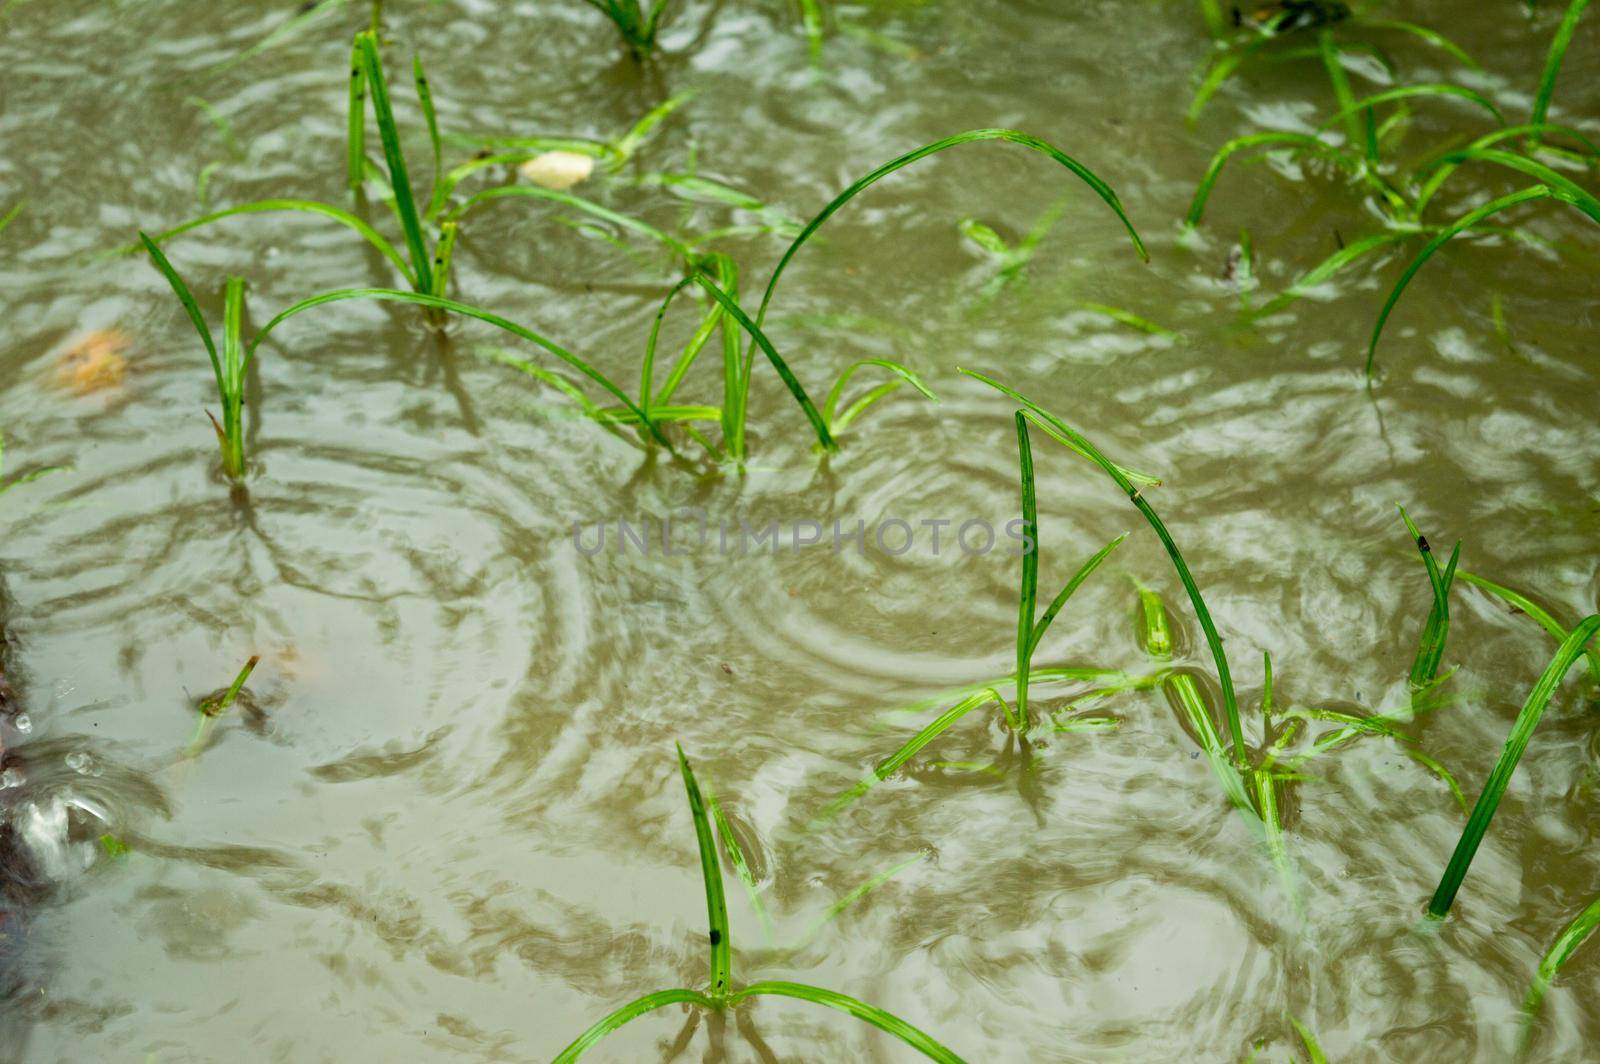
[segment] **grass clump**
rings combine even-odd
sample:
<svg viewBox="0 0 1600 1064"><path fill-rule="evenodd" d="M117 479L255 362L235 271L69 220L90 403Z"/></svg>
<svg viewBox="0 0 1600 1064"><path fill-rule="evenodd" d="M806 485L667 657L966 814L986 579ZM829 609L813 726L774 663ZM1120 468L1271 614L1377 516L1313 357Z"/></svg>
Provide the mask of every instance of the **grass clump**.
<svg viewBox="0 0 1600 1064"><path fill-rule="evenodd" d="M141 231L140 238L153 263L166 279L192 323L206 350L212 366L222 412L222 421L206 411L218 438L225 475L236 480L244 476L245 456L242 411L247 370L253 354L253 346L247 351L242 341L242 319L244 279L230 276L225 284L223 345L220 354L209 327L189 287L151 237Z"/></svg>
<svg viewBox="0 0 1600 1064"><path fill-rule="evenodd" d="M1545 199L1566 203L1600 224L1600 198L1533 156L1545 153L1592 166L1600 157L1600 147L1578 131L1547 120L1556 77L1586 0L1573 0L1552 44L1528 122L1511 125L1495 102L1474 89L1451 83L1400 84L1362 97L1351 86L1343 56L1353 50L1371 52L1392 74L1394 63L1375 45L1350 39L1350 34L1366 30L1395 31L1429 43L1471 68L1478 64L1442 35L1417 25L1352 14L1315 30L1316 44L1299 44L1307 35L1261 26L1242 34L1219 54L1196 96L1191 117L1247 59L1268 58L1319 60L1328 75L1336 110L1314 131L1270 130L1233 138L1220 146L1201 180L1184 221L1196 227L1225 165L1236 156L1256 153L1322 161L1360 188L1384 222L1384 230L1345 243L1276 296L1245 314L1253 319L1276 313L1360 260L1403 244L1422 242L1382 306L1368 342L1364 374L1372 380L1378 341L1396 303L1417 272L1442 248L1460 235L1523 236L1520 230L1489 224L1500 213ZM1447 147L1418 162L1398 160L1389 149L1405 134L1412 102L1454 100L1469 103L1492 119L1495 127L1463 148ZM1429 209L1445 182L1466 164L1508 169L1532 178L1535 184L1438 220ZM1559 148L1548 141L1554 135L1573 144Z"/></svg>
<svg viewBox="0 0 1600 1064"><path fill-rule="evenodd" d="M614 1031L645 1014L672 1004L685 1004L719 1012L763 995L795 998L848 1014L891 1034L930 1059L945 1064L960 1064L961 1058L926 1033L893 1014L849 996L824 988L791 981L761 981L734 988L731 927L727 910L719 859L705 800L681 745L678 749L679 765L694 826L706 899L709 928L709 970L705 989L674 988L654 991L624 1005L593 1024L556 1056L552 1064L571 1064ZM723 835L725 846L731 837Z"/></svg>
<svg viewBox="0 0 1600 1064"><path fill-rule="evenodd" d="M260 660L260 655L252 655L241 668L230 685L218 695L202 699L197 708L197 724L189 745L190 756L196 754L204 748L207 736L215 721L231 707Z"/></svg>

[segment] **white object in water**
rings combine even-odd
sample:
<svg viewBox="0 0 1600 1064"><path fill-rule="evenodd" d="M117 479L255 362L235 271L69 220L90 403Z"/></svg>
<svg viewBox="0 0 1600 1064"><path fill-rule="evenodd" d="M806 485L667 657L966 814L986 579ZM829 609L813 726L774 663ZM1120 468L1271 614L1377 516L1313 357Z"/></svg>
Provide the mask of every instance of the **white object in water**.
<svg viewBox="0 0 1600 1064"><path fill-rule="evenodd" d="M556 190L566 190L587 179L593 173L595 161L592 156L564 150L554 150L545 152L523 163L519 169L522 176L529 181L544 188Z"/></svg>

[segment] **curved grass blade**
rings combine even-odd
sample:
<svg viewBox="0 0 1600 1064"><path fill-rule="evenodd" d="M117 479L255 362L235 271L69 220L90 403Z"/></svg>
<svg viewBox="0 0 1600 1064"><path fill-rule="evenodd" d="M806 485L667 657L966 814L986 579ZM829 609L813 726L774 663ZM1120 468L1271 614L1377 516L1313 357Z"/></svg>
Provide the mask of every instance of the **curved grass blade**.
<svg viewBox="0 0 1600 1064"><path fill-rule="evenodd" d="M1372 376L1376 347L1386 322L1404 290L1416 274L1436 252L1457 235L1471 228L1494 214L1538 199L1559 198L1547 185L1534 185L1514 193L1497 198L1467 213L1445 227L1431 239L1406 268L1390 293L1379 315L1370 339L1365 368L1365 375L1369 382Z"/></svg>
<svg viewBox="0 0 1600 1064"><path fill-rule="evenodd" d="M1093 460L1091 454L1075 438L1077 434L1053 415L1017 392L975 372L962 369L961 372L980 380L1021 404L1035 415L1034 421L1048 436L1082 456ZM1116 466L1119 475L1142 487L1160 486L1161 481L1159 477Z"/></svg>
<svg viewBox="0 0 1600 1064"><path fill-rule="evenodd" d="M614 155L612 169L620 168L650 136L656 128L677 109L696 95L696 90L691 89L674 95L653 108L633 125L629 130L610 145Z"/></svg>
<svg viewBox="0 0 1600 1064"><path fill-rule="evenodd" d="M962 699L947 709L874 769L872 773L828 804L811 822L809 827L813 829L825 823L877 784L887 778L913 757L922 749L972 710L993 700L1008 717L1010 708L991 686Z"/></svg>
<svg viewBox="0 0 1600 1064"><path fill-rule="evenodd" d="M1475 70L1481 69L1481 65L1468 53L1442 34L1427 27L1406 21L1383 19L1369 19L1363 18L1359 24L1365 29L1388 30L1408 34L1418 38L1438 48Z"/></svg>
<svg viewBox="0 0 1600 1064"><path fill-rule="evenodd" d="M1307 1052L1310 1064L1328 1064L1328 1061L1315 1035L1308 1026L1290 1014L1289 1019Z"/></svg>
<svg viewBox="0 0 1600 1064"><path fill-rule="evenodd" d="M553 1058L552 1064L572 1064L607 1035L642 1015L672 1004L690 1004L713 1009L718 1005L700 991L678 988L657 991L630 1002L598 1021Z"/></svg>
<svg viewBox="0 0 1600 1064"><path fill-rule="evenodd" d="M25 204L25 201L19 201L0 218L0 232L4 231L21 212Z"/></svg>
<svg viewBox="0 0 1600 1064"><path fill-rule="evenodd" d="M1252 318L1264 317L1280 310L1326 282L1345 268L1367 254L1387 245L1411 239L1416 233L1407 231L1374 234L1346 244L1298 279L1286 289L1250 313Z"/></svg>
<svg viewBox="0 0 1600 1064"><path fill-rule="evenodd" d="M225 394L226 388L222 365L211 333L189 288L151 237L140 230L139 238L152 261L168 282L183 307L205 346L212 365L219 396Z"/></svg>
<svg viewBox="0 0 1600 1064"><path fill-rule="evenodd" d="M980 373L962 368L961 372L1022 403L1028 410L1034 423L1046 428L1047 433L1099 466L1128 497L1145 518L1162 542L1188 594L1217 666L1236 760L1243 758L1245 750L1237 700L1221 639L1187 564L1163 523L1122 468L1112 462L1088 440L1057 417L1008 387Z"/></svg>
<svg viewBox="0 0 1600 1064"><path fill-rule="evenodd" d="M355 299L366 299L406 302L459 314L490 324L541 347L601 386L636 416L659 442L671 449L671 444L661 433L658 425L648 416L618 387L586 361L550 340L526 328L486 310L437 296L390 289L362 288L334 290L304 299L282 311L265 325L251 342L246 355L246 363L262 341L281 323L307 310L329 303Z"/></svg>
<svg viewBox="0 0 1600 1064"><path fill-rule="evenodd" d="M1524 1002L1525 1021L1532 1021L1560 970L1600 926L1600 896L1583 909L1555 940L1542 959Z"/></svg>
<svg viewBox="0 0 1600 1064"><path fill-rule="evenodd" d="M158 244L205 225L231 217L257 213L288 211L314 214L331 219L355 231L395 266L407 283L416 288L416 275L393 245L361 218L337 207L317 201L290 199L269 199L242 204L207 214L156 234L148 239ZM119 252L132 248L118 248Z"/></svg>
<svg viewBox="0 0 1600 1064"><path fill-rule="evenodd" d="M1551 44L1535 96L1531 119L1534 124L1544 123L1547 117L1560 69L1582 13L1589 0L1571 0ZM1536 133L1530 140L1535 144L1539 144L1540 138Z"/></svg>
<svg viewBox="0 0 1600 1064"><path fill-rule="evenodd" d="M1446 176L1458 165L1467 161L1480 161L1506 167L1531 176L1556 192L1562 200L1575 206L1594 221L1600 224L1600 199L1553 169L1527 157L1506 151L1486 148L1471 147L1446 154L1435 165L1448 166L1452 169L1444 171ZM1439 185L1435 184L1428 190L1430 197ZM1427 202L1419 197L1419 202Z"/></svg>
<svg viewBox="0 0 1600 1064"><path fill-rule="evenodd" d="M1241 48L1235 48L1224 53L1209 67L1188 109L1187 120L1192 125L1196 122L1200 113L1210 100L1244 63L1269 43L1271 37L1262 37Z"/></svg>
<svg viewBox="0 0 1600 1064"><path fill-rule="evenodd" d="M1557 133L1578 142L1591 157L1600 159L1600 147L1579 131L1567 126L1544 123L1528 123L1499 129L1474 140L1466 148L1446 154L1452 156L1487 148L1502 141L1527 134ZM1460 163L1441 156L1417 172L1428 175L1420 187L1412 206L1414 215L1420 215L1442 185L1457 168Z"/></svg>
<svg viewBox="0 0 1600 1064"><path fill-rule="evenodd" d="M1566 638L1569 632L1553 615L1526 595L1477 575L1463 570L1455 574L1467 582L1499 598L1515 611L1523 613L1530 617L1559 642ZM1590 649L1586 653L1590 674L1596 685L1600 688L1600 649Z"/></svg>
<svg viewBox="0 0 1600 1064"><path fill-rule="evenodd" d="M941 1064L965 1064L963 1059L924 1032L893 1014L840 993L811 985L782 981L760 981L744 988L733 995L730 1003L755 996L784 996L811 1002L844 1012L875 1026Z"/></svg>
<svg viewBox="0 0 1600 1064"><path fill-rule="evenodd" d="M897 388L901 381L908 383L926 398L937 403L938 398L911 369L901 364L886 359L862 359L847 367L836 380L825 401L822 410L823 421L836 433L842 432L851 422L875 402ZM847 383L856 371L867 366L874 366L888 370L899 379L877 387L847 408L843 415L835 417L837 407Z"/></svg>
<svg viewBox="0 0 1600 1064"><path fill-rule="evenodd" d="M1467 100L1488 111L1501 125L1505 124L1504 116L1492 101L1477 91L1460 86L1444 83L1425 84L1401 86L1364 97L1341 109L1320 125L1318 129L1326 129L1356 114L1384 103L1419 97L1439 97L1448 96Z"/></svg>
<svg viewBox="0 0 1600 1064"><path fill-rule="evenodd" d="M677 750L681 773L695 828L707 904L710 952L708 996L714 1001L723 1001L731 989L732 970L730 929L717 850L706 814L705 804L691 767L682 747L678 743Z"/></svg>
<svg viewBox="0 0 1600 1064"><path fill-rule="evenodd" d="M1198 738L1201 747L1226 796L1236 809L1254 819L1258 815L1251 802L1240 766L1230 759L1225 745L1218 732L1198 682L1188 673L1175 672L1166 680L1166 684Z"/></svg>
<svg viewBox="0 0 1600 1064"><path fill-rule="evenodd" d="M1343 148L1329 144L1315 135L1286 131L1270 131L1238 137L1224 143L1213 156L1200 182L1184 220L1185 226L1198 226L1213 188L1224 166L1233 155L1249 149L1266 146L1289 148L1311 151L1334 160L1352 173L1359 174L1363 168L1359 160Z"/></svg>
<svg viewBox="0 0 1600 1064"><path fill-rule="evenodd" d="M413 267L414 285L419 292L433 292L430 260L404 159L375 36L371 31L365 31L355 36L383 148L396 210L401 222Z"/></svg>
<svg viewBox="0 0 1600 1064"><path fill-rule="evenodd" d="M823 451L835 451L838 447L823 418L817 410L801 384L755 321L751 320L734 299L721 289L704 269L695 267L694 278L738 325L746 331L767 357L811 424ZM749 374L747 367L744 376L747 387ZM741 402L740 412L742 418L743 407Z"/></svg>
<svg viewBox="0 0 1600 1064"><path fill-rule="evenodd" d="M977 141L1000 140L1017 144L1044 155L1066 168L1086 184L1120 219L1141 259L1148 261L1148 252L1113 189L1087 167L1053 146L1031 135L1010 129L988 128L972 130L933 142L889 161L855 182L838 195L807 224L781 257L766 288L755 320L758 324L763 322L778 282L794 255L829 218L853 198L881 179L921 159L953 147Z"/></svg>
<svg viewBox="0 0 1600 1064"><path fill-rule="evenodd" d="M1428 907L1429 914L1436 919L1447 915L1515 770L1545 709L1565 674L1583 653L1586 645L1600 630L1600 614L1589 616L1579 623L1562 643L1552 660L1531 691L1514 724L1501 755L1484 786Z"/></svg>
<svg viewBox="0 0 1600 1064"><path fill-rule="evenodd" d="M501 198L527 198L547 200L575 209L610 222L620 227L644 236L668 248L689 262L694 259L694 250L683 242L644 222L568 192L527 185L507 185L485 189L473 195L445 215L447 220L458 221L475 206Z"/></svg>

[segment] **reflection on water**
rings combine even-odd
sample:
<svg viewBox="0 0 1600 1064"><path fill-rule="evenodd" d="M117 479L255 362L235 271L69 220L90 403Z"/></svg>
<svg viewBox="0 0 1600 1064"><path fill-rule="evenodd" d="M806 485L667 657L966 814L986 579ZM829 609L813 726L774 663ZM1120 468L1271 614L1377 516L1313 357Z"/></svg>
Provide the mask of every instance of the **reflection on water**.
<svg viewBox="0 0 1600 1064"><path fill-rule="evenodd" d="M1289 1016L1308 1024L1333 1059L1506 1059L1540 954L1597 888L1595 707L1572 680L1546 716L1447 925L1428 931L1419 916L1464 820L1447 785L1392 740L1361 739L1286 788L1292 895L1158 686L1097 702L1118 728L1054 735L1025 750L978 712L818 832L811 818L930 717L892 711L1014 668L1017 562L1003 551L577 552L572 522L701 510L731 521L1013 520L1018 506L1013 404L956 373L980 368L1055 409L1120 462L1164 477L1151 496L1198 575L1234 663L1250 742L1261 742L1259 654L1272 652L1277 704L1374 712L1398 707L1431 593L1393 504L1401 501L1438 543L1464 542L1462 567L1530 593L1570 624L1600 600L1593 236L1542 214L1524 223L1557 247L1465 243L1428 265L1391 321L1378 388L1361 386L1365 339L1398 260L1250 325L1239 322L1237 232L1249 228L1262 287L1277 292L1346 235L1372 229L1359 195L1323 174L1244 164L1232 169L1192 238L1177 226L1212 149L1230 136L1326 113L1325 86L1290 63L1236 78L1191 128L1181 114L1210 45L1191 5L1136 0L842 5L817 70L786 5L684 4L648 70L618 58L611 32L584 3L390 3L394 56L422 50L445 131L610 138L675 91L699 90L618 173L596 170L582 192L670 231L702 232L752 219L644 177L687 167L801 218L891 154L963 128L1010 125L1055 141L1113 183L1153 252L1147 267L1094 197L1044 160L1000 144L967 145L892 177L843 211L787 271L769 322L774 340L813 391L861 357L905 361L941 396L937 407L902 390L857 422L826 461L768 366L756 368L748 475L708 474L654 458L574 415L559 394L486 358L478 326L432 330L414 308L340 303L285 324L262 349L246 390L251 476L235 494L217 476L208 369L188 324L147 262L92 254L199 212L198 174L213 205L288 194L342 203L345 67L358 4L236 63L293 5L3 4L0 204L27 202L0 242L0 415L9 461L77 467L4 496L5 625L33 733L6 732L7 883L0 968L18 1060L322 1059L548 1059L592 1020L641 992L703 978L705 909L671 743L681 741L729 814L775 923L771 939L730 874L739 979L793 978L836 988L905 1016L972 1060L1283 1058L1300 1051ZM563 224L552 209L500 202L471 219L456 250L456 290L579 349L615 380L631 381L675 263L624 233ZM1146 671L1132 576L1190 617L1159 543L1111 485L1069 452L1035 438L1045 593L1114 535L1133 534L1053 626L1038 663ZM1552 643L1499 600L1458 583L1446 660L1455 700L1405 727L1474 797ZM252 328L308 292L393 280L350 233L303 218L258 215L173 242L169 250L215 321L225 275L246 275ZM682 1038L681 1059L902 1060L904 1048L824 1010L767 999L728 1020L664 1011L609 1038L595 1059L654 1060ZM1443 28L1491 69L1460 73L1439 53L1407 57L1523 112L1553 24L1479 7L1416 0L1394 15ZM1573 1061L1600 1037L1600 953L1579 952L1544 1004L1534 1057ZM1065 194L1061 216L1018 279L994 290L996 261L959 226L975 218L1012 246ZM255 653L248 705L219 718L202 753L188 757L195 705ZM1583 25L1560 87L1564 122L1593 113L1595 35ZM1417 144L1477 134L1462 112L1417 107ZM749 235L728 241L757 292L781 245ZM875 872L910 863L795 950L784 949ZM715 402L721 379L709 352L679 399ZM1174 664L1210 675L1206 644L1188 628ZM1089 686L1062 682L1034 694L1049 709ZM687 310L662 335L676 351L695 325ZM1122 307L1162 331L1117 322L1091 305Z"/></svg>

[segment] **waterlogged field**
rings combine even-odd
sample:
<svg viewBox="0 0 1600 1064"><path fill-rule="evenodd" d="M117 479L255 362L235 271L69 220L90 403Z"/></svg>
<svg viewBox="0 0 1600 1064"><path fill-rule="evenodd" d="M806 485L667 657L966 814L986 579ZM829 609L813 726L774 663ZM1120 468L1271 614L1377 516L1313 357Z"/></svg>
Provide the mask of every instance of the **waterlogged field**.
<svg viewBox="0 0 1600 1064"><path fill-rule="evenodd" d="M681 2L410 0L370 3L0 0L0 621L6 637L0 785L0 1060L382 1060L1587 1060L1600 1042L1600 651L1600 365L1595 356L1600 260L1600 16L1577 3L1264 4L946 0Z"/></svg>

